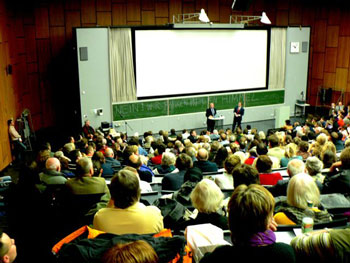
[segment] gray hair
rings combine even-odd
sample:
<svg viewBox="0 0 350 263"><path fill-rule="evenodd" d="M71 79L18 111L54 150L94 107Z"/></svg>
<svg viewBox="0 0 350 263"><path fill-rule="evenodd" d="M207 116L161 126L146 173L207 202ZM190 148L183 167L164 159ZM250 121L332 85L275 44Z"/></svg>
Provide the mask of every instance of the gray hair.
<svg viewBox="0 0 350 263"><path fill-rule="evenodd" d="M77 162L77 174L81 176L88 174L89 174L93 166L91 159L87 157L81 157Z"/></svg>
<svg viewBox="0 0 350 263"><path fill-rule="evenodd" d="M111 148L107 148L105 151L105 156L108 157L113 157L114 155L114 153L112 149Z"/></svg>
<svg viewBox="0 0 350 263"><path fill-rule="evenodd" d="M315 156L307 158L306 163L306 168L310 176L315 175L319 173L323 169L323 165L322 161L321 161Z"/></svg>
<svg viewBox="0 0 350 263"><path fill-rule="evenodd" d="M162 162L161 160L162 165L171 166L169 165L174 165L176 160L176 158L174 154L170 152L164 152L162 156Z"/></svg>
<svg viewBox="0 0 350 263"><path fill-rule="evenodd" d="M292 177L300 173L304 173L305 171L305 166L304 162L298 159L292 159L294 160L290 160L288 163L287 169L289 173L289 176Z"/></svg>

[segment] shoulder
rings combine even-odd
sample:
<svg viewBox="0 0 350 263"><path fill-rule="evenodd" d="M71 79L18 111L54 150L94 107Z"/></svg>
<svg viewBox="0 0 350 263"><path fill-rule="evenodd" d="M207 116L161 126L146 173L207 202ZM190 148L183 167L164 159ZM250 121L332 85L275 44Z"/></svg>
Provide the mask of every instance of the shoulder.
<svg viewBox="0 0 350 263"><path fill-rule="evenodd" d="M229 255L234 253L234 249L232 246L228 246L227 244L227 246L223 246L217 247L214 251L210 253L206 253L204 257L201 259L200 263L219 262L224 262L228 261Z"/></svg>

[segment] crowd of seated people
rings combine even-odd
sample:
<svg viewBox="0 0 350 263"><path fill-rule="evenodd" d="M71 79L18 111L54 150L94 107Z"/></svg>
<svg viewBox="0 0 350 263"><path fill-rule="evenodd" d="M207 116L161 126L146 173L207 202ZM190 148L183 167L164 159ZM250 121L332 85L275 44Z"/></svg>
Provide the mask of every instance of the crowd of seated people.
<svg viewBox="0 0 350 263"><path fill-rule="evenodd" d="M142 137L136 134L130 138L121 133L102 135L98 133L86 122L81 136L77 138L70 137L58 151L52 153L49 144L44 144L39 151L36 160L28 166L31 171L33 185L41 193L50 185L64 185L68 193L75 195L102 194L96 205L91 210L93 220L90 223L95 229L114 234L128 234L133 233L144 234L160 232L163 228L163 216L159 207L145 205L141 200L142 193L152 192L151 186L159 184L161 190L173 191L173 194L162 198L171 198L191 209L191 217L183 226L200 223L211 223L223 229L230 229L233 243L244 248L244 252L256 251L257 255L274 255L279 248L286 251L278 255L281 260L291 255L291 248L277 245L270 230L272 224L281 224L300 225L309 201L313 202L314 222L331 222L333 217L320 204L320 195L326 193L350 194L350 143L346 142L349 136L346 129L340 129L339 124L335 122L325 122L316 118L308 118L305 124L286 122L286 126L265 136L264 132L254 129L219 130L211 134L203 130L198 137L195 130L186 131L177 134L175 130L161 131L157 135L147 131ZM252 249L252 238L259 233L266 233L266 244L254 244L254 246L269 245L269 249ZM248 205L257 206L255 220L238 209L247 209ZM225 252L244 257L239 251L223 249L212 254L220 257ZM222 191L232 190L233 194L229 202L225 200ZM257 195L254 204L249 204L241 198ZM244 220L251 220L251 233L242 226ZM274 197L286 197L275 206ZM265 202L263 207L255 202ZM241 202L242 208L235 207ZM288 259L293 261L294 255Z"/></svg>

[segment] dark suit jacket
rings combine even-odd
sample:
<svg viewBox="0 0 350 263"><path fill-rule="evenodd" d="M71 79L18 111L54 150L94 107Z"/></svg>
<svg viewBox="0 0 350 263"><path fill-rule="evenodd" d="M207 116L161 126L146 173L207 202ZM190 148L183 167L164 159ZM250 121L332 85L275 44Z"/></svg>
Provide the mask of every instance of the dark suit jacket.
<svg viewBox="0 0 350 263"><path fill-rule="evenodd" d="M203 172L214 172L218 171L218 167L217 167L216 163L215 163L208 161L197 161L195 162L194 163L194 167L200 168L199 169Z"/></svg>
<svg viewBox="0 0 350 263"><path fill-rule="evenodd" d="M242 106L239 113L241 116L242 118L244 114L244 109ZM238 107L237 105L234 109L234 113L237 113L238 109ZM235 115L233 116L236 118L237 118Z"/></svg>
<svg viewBox="0 0 350 263"><path fill-rule="evenodd" d="M325 194L332 193L341 193L343 194L350 193L350 170L344 170L333 176L328 176L325 178L324 185L323 193Z"/></svg>
<svg viewBox="0 0 350 263"><path fill-rule="evenodd" d="M172 173L166 174L162 180L162 190L178 190L184 182L184 176L186 172L186 170L181 170L177 173Z"/></svg>
<svg viewBox="0 0 350 263"><path fill-rule="evenodd" d="M211 114L213 117L216 115L216 110L214 107L214 115L212 114L211 109L212 108L208 108L207 110L206 108L206 115L207 119Z"/></svg>

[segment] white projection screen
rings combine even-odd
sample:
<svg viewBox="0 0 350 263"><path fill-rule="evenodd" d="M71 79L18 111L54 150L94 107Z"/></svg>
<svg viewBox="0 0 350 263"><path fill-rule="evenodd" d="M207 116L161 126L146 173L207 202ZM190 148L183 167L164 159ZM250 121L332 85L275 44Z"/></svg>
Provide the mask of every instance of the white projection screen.
<svg viewBox="0 0 350 263"><path fill-rule="evenodd" d="M137 98L163 97L179 95L197 94L266 88L268 64L268 30L237 30L232 29L216 30L203 30L188 29L184 30L135 30L135 55Z"/></svg>

